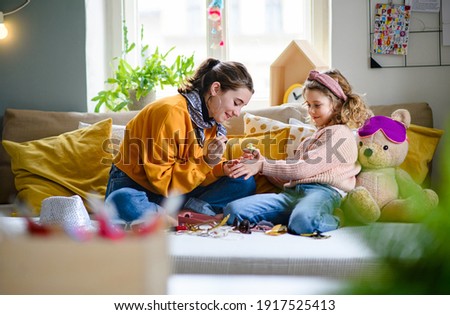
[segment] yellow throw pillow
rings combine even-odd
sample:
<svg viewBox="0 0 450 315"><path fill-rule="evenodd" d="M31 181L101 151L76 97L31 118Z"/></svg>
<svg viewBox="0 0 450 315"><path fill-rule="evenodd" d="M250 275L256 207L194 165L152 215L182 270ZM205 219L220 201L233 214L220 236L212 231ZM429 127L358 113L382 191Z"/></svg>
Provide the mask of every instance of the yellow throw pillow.
<svg viewBox="0 0 450 315"><path fill-rule="evenodd" d="M246 135L234 136L233 135L227 136L229 138L224 155L228 160L239 158L243 153L243 151L249 143L252 143L254 147L260 150L261 154L266 157L273 160L279 160L286 159L287 155L286 150L286 145L290 130L289 127L264 133L259 133ZM259 193L278 192L280 190L267 180L265 176L257 175L255 176L256 184L256 192Z"/></svg>
<svg viewBox="0 0 450 315"><path fill-rule="evenodd" d="M289 140L286 144L286 152L288 158L292 158L300 143L307 137L311 136L316 129L314 126L306 124L301 122L289 124L269 118L258 116L252 114L246 113L244 116L244 133L247 134L262 133L270 131L281 130L279 129L289 128Z"/></svg>
<svg viewBox="0 0 450 315"><path fill-rule="evenodd" d="M443 130L425 127L412 124L407 130L407 134L409 142L409 148L407 156L404 161L400 166L403 169L408 172L415 181L419 184L423 184L429 173L430 164L440 139L443 134Z"/></svg>
<svg viewBox="0 0 450 315"><path fill-rule="evenodd" d="M28 203L37 216L40 212L42 199L52 196L67 196L78 195L86 201L93 194L105 195L106 186L112 159L109 140L111 135L112 119L106 119L85 128L65 133L58 136L20 143L4 140L2 142L11 159L12 170L15 176L15 184L18 191L17 197Z"/></svg>
<svg viewBox="0 0 450 315"><path fill-rule="evenodd" d="M257 133L237 136L233 135L228 136L228 141L226 145L226 150L224 156L228 159L235 159L241 157L245 148L251 143L256 148L260 151L262 155L269 159L275 160L282 159L286 159L286 145L289 134L289 128L285 128L263 133Z"/></svg>

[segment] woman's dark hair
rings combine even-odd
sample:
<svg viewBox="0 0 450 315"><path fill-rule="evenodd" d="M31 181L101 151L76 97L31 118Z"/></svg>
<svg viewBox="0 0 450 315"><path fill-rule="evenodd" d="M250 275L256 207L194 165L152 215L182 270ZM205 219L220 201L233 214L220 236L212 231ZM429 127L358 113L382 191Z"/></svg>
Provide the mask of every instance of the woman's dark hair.
<svg viewBox="0 0 450 315"><path fill-rule="evenodd" d="M251 76L244 65L242 63L231 61L226 61L222 62L219 60L212 58L208 58L200 64L200 65L196 70L193 76L189 78L178 88L178 92L183 93L187 93L197 89L201 93L208 90L213 82L219 82L221 86L221 90L225 92L229 90L236 90L243 87L254 93L253 81Z"/></svg>

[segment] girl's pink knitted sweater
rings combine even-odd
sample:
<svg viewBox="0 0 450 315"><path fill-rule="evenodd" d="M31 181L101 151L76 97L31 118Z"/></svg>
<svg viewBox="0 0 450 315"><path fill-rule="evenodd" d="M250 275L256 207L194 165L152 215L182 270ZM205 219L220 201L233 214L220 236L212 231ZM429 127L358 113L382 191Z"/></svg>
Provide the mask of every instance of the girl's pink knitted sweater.
<svg viewBox="0 0 450 315"><path fill-rule="evenodd" d="M328 184L341 190L347 192L354 188L356 180L355 177L359 172L361 167L357 161L358 155L358 149L355 136L349 127L345 125L334 125L319 129L311 136L305 139L298 147L294 158L289 160L264 160L261 174L273 178L268 178L275 183L282 184L286 187L292 187L300 183L319 183Z"/></svg>

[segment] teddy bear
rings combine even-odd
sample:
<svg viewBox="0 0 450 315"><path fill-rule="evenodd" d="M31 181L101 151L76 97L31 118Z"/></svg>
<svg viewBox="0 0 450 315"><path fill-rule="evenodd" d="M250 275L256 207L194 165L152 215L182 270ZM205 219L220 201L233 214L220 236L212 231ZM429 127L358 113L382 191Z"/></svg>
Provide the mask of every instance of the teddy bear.
<svg viewBox="0 0 450 315"><path fill-rule="evenodd" d="M356 187L347 194L342 203L345 218L354 223L366 224L377 221L390 222L420 222L439 202L438 196L432 189L424 189L414 181L408 173L399 167L406 157L408 152L408 142L406 130L410 127L411 118L410 113L404 109L399 109L392 113L391 117L381 116L374 116L368 119L358 131L357 137L358 149L358 161L362 167L360 172L356 177Z"/></svg>

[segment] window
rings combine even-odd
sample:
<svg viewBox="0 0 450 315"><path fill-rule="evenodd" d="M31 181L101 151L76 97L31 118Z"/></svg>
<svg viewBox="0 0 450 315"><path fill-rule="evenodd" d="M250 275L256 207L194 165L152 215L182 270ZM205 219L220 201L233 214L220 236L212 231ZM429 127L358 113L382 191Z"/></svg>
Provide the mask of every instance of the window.
<svg viewBox="0 0 450 315"><path fill-rule="evenodd" d="M229 0L227 13L228 31L227 35L228 53L227 59L241 61L247 66L254 80L255 92L253 99L262 104L268 104L270 85L270 65L280 54L293 39L311 39L310 15L310 0Z"/></svg>
<svg viewBox="0 0 450 315"><path fill-rule="evenodd" d="M151 52L158 46L161 51L166 51L175 46L172 55L181 54L190 55L194 52L197 65L209 55L224 60L235 60L244 63L252 75L255 87L255 93L250 103L251 107L259 107L268 106L270 89L270 65L274 61L293 39L308 39L322 56L327 60L329 47L328 40L328 0L223 0L224 6L222 13L222 33L225 44L221 47L213 47L211 21L208 20L207 9L212 0L171 0L159 1L137 0L121 0L122 15L127 24L129 37L129 41L136 42L139 46L141 24L144 30L144 44L148 44ZM174 94L174 91L166 87L163 91L158 91L158 95ZM139 62L139 51L135 50L134 62ZM117 6L120 0L115 0ZM120 33L114 36L120 38Z"/></svg>

